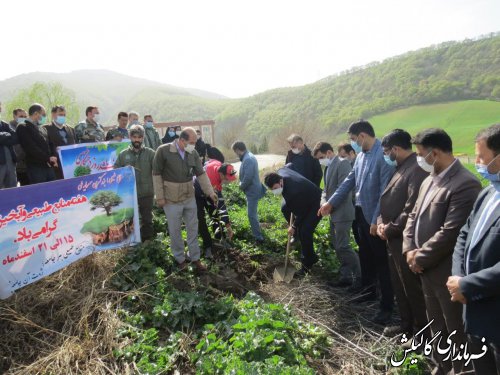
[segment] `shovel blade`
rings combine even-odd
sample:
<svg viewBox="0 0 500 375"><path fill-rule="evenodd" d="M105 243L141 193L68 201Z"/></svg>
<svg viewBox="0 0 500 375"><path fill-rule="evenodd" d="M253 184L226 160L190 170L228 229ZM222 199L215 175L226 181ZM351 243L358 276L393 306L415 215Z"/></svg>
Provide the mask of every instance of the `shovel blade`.
<svg viewBox="0 0 500 375"><path fill-rule="evenodd" d="M274 282L282 282L289 283L291 282L293 278L295 273L295 269L294 268L289 266L286 271L286 274L285 271L285 267L277 267L274 271L273 276Z"/></svg>

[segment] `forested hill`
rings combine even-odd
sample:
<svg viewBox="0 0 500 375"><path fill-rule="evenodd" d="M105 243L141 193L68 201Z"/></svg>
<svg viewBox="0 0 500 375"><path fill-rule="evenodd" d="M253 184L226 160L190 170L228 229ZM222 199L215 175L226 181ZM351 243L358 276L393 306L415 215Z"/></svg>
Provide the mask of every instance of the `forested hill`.
<svg viewBox="0 0 500 375"><path fill-rule="evenodd" d="M306 86L271 90L246 99L235 101L229 105L217 117L218 125L224 129L232 126L245 127L247 132L256 139L276 133L277 129L309 126L313 127L320 126L334 132L343 131L349 122L359 118L366 118L385 112L418 104L445 102L467 99L481 99L500 100L500 33L476 40L468 40L461 42L449 42L390 58L380 63L374 63L329 77Z"/></svg>

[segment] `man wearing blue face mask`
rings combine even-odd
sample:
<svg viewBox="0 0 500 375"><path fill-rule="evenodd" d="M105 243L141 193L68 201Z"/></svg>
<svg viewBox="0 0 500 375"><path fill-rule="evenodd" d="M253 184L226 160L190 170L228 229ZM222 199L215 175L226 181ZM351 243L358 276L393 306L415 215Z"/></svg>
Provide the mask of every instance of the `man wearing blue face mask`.
<svg viewBox="0 0 500 375"><path fill-rule="evenodd" d="M144 128L145 132L144 141L144 145L154 150L156 150L162 143L159 136L158 131L155 129L152 115L145 115L144 118Z"/></svg>
<svg viewBox="0 0 500 375"><path fill-rule="evenodd" d="M35 103L29 109L28 114L29 116L23 124L19 124L16 131L19 141L25 152L28 177L31 184L46 182L56 180L54 169L57 165L57 158L52 152L47 135L46 131L42 126L46 121L46 113L45 109L41 104Z"/></svg>
<svg viewBox="0 0 500 375"><path fill-rule="evenodd" d="M61 105L58 105L53 107L51 111L52 117L52 123L44 126L51 149L51 153L58 156L57 147L75 144L76 143L76 139L73 128L67 125L66 120L66 112L65 107ZM58 160L58 167L55 168L56 179L62 179L63 175L59 159Z"/></svg>
<svg viewBox="0 0 500 375"><path fill-rule="evenodd" d="M470 352L475 353L482 353L484 344L488 350L483 357L472 362L476 374L500 374L500 216L500 124L496 124L487 129L481 131L476 138L476 167L481 176L489 181L489 185L479 194L471 214L460 232L453 254L452 276L448 278L447 287L453 301L457 301L463 304L463 316L465 324L465 330L468 335Z"/></svg>
<svg viewBox="0 0 500 375"><path fill-rule="evenodd" d="M357 301L372 301L377 299L377 280L380 287L381 297L379 312L371 319L378 324L386 324L391 320L393 305L393 291L391 282L385 241L377 236L377 219L380 213L380 197L394 171L394 167L390 166L385 162L381 143L375 136L374 129L369 122L362 120L350 125L348 131L353 149L358 153L353 169L329 200L318 210L318 215L326 216L339 207L351 194L351 190L355 188L355 215L358 228L359 242L359 253L362 277L362 282L365 292Z"/></svg>
<svg viewBox="0 0 500 375"><path fill-rule="evenodd" d="M359 258L356 252L352 248L350 244L350 233L354 216L354 207L352 203L352 197L349 193L343 202L334 210L330 216L330 233L331 243L336 253L340 263L339 276L339 280L328 283L335 287L349 287L348 292L358 292L361 287L361 271ZM318 159L321 164L327 167L324 177L324 188L321 201L323 203L328 201L352 170L352 168L349 160L340 158L334 154L332 146L328 143L324 142L318 142L313 149L314 158Z"/></svg>
<svg viewBox="0 0 500 375"><path fill-rule="evenodd" d="M378 225L377 232L380 238L387 241L388 256L391 278L401 319L398 326L389 326L384 329L384 336L395 336L405 332L409 338L427 324L425 304L419 277L411 272L402 253L402 235L409 215L412 211L419 192L420 187L423 181L428 175L416 162L416 154L412 151L411 136L405 130L395 129L382 139L382 146L386 163L392 166L396 166L396 170L380 198L380 215L378 219Z"/></svg>

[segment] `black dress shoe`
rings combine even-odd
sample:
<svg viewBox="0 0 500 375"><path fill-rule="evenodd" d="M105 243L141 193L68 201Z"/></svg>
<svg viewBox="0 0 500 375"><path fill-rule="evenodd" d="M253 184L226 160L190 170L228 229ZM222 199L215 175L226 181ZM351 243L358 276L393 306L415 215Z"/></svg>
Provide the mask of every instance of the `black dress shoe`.
<svg viewBox="0 0 500 375"><path fill-rule="evenodd" d="M392 316L392 311L386 310L381 310L370 320L373 322L377 324L383 325L387 325L391 320Z"/></svg>
<svg viewBox="0 0 500 375"><path fill-rule="evenodd" d="M310 273L310 269L303 266L300 270L295 273L295 276L298 278L302 278L309 274Z"/></svg>

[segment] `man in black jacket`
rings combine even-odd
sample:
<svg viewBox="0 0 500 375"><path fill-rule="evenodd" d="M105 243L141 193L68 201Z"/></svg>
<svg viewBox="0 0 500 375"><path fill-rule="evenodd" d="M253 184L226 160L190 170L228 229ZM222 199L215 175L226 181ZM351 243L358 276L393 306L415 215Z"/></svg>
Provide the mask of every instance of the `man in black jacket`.
<svg viewBox="0 0 500 375"><path fill-rule="evenodd" d="M9 124L3 121L0 121L0 189L13 187L17 186L16 169L16 155L14 151L13 146L18 143L17 136L15 132L10 128ZM1 111L1 102L0 104L0 113Z"/></svg>
<svg viewBox="0 0 500 375"><path fill-rule="evenodd" d="M26 161L28 176L31 184L46 182L56 180L54 169L57 165L57 157L52 154L50 146L45 129L40 126L46 122L46 113L45 109L41 104L35 103L29 108L28 115L29 115L24 124L18 125L16 132L20 143L26 154Z"/></svg>
<svg viewBox="0 0 500 375"><path fill-rule="evenodd" d="M297 276L303 276L309 272L313 264L317 262L318 258L314 251L313 236L315 230L321 218L316 215L320 205L322 190L304 177L292 169L288 165L274 173L268 173L265 177L264 181L266 186L276 195L282 194L284 200L289 211L295 215L295 222L288 230L291 235L297 234L302 246L302 268L297 274ZM282 209L286 220L289 221L290 217L287 212Z"/></svg>
<svg viewBox="0 0 500 375"><path fill-rule="evenodd" d="M292 164L291 168L319 187L323 176L322 170L319 161L313 157L311 152L305 144L301 136L293 133L287 140L291 148L287 155L285 164Z"/></svg>

